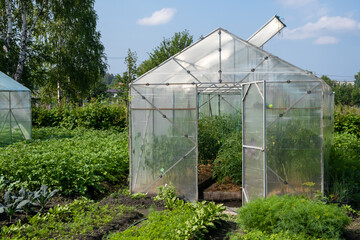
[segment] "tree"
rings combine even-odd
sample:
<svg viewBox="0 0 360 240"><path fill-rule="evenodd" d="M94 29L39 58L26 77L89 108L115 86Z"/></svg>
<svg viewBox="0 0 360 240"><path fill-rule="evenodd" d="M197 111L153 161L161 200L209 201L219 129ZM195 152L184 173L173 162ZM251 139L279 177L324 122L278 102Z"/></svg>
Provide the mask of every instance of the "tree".
<svg viewBox="0 0 360 240"><path fill-rule="evenodd" d="M358 72L354 77L355 79L354 84L355 86L360 88L360 72Z"/></svg>
<svg viewBox="0 0 360 240"><path fill-rule="evenodd" d="M324 75L320 77L322 78L321 79L325 81L333 90L337 84L337 82L333 80L331 80L328 76Z"/></svg>
<svg viewBox="0 0 360 240"><path fill-rule="evenodd" d="M149 59L142 62L137 70L138 77L139 76L161 64L163 62L172 56L176 54L193 43L193 37L189 34L188 30L184 30L184 31L176 33L171 39L166 39L164 38L160 45L153 50L153 53L149 53Z"/></svg>
<svg viewBox="0 0 360 240"><path fill-rule="evenodd" d="M32 36L42 14L47 11L48 12L51 7L51 1L43 0L22 0L18 1L4 0L0 0L0 19L2 24L0 26L0 38L1 54L0 60L2 64L0 68L17 81L21 82L21 78L24 70L24 66L28 56L30 54L29 50L29 46L31 43Z"/></svg>
<svg viewBox="0 0 360 240"><path fill-rule="evenodd" d="M63 95L69 100L77 101L86 98L94 87L102 85L103 80L102 76L105 75L106 66L105 63L104 47L100 40L100 33L96 31L96 24L97 16L94 9L94 0L64 0L60 2L55 1L53 8L53 14L48 15L48 20L42 24L43 28L38 37L37 41L43 44L48 51L49 60L43 64L44 68L48 69L48 77L45 83L52 93L56 94L59 103Z"/></svg>
<svg viewBox="0 0 360 240"><path fill-rule="evenodd" d="M127 107L128 104L129 85L131 81L135 80L137 76L137 66L136 64L137 60L137 56L136 52L132 52L129 48L128 50L128 54L124 62L126 64L127 68L127 72L124 72L122 76L118 75L117 74L116 79L118 86L116 87L120 90L121 94L121 98L125 103Z"/></svg>

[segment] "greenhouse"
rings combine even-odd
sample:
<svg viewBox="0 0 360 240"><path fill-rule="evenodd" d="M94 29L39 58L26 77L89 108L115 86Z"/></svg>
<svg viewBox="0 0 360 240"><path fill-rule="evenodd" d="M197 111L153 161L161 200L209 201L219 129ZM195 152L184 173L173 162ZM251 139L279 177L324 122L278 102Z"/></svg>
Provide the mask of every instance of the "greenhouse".
<svg viewBox="0 0 360 240"><path fill-rule="evenodd" d="M30 90L14 80L8 76L1 72L0 73L0 145L11 143L18 140L29 139L31 138L32 124L31 119L31 115Z"/></svg>
<svg viewBox="0 0 360 240"><path fill-rule="evenodd" d="M129 141L130 139L130 192L156 193L159 186L170 183L174 185L179 195L192 202L198 199L198 120L205 116L239 115L242 123L242 159L236 159L242 163L242 189L243 203L261 197L265 197L275 194L306 194L310 186L312 192L320 191L324 192L326 185L326 169L333 132L333 95L330 87L321 79L263 50L261 46L242 39L223 29L219 28L197 42L140 77L130 84L131 92Z"/></svg>

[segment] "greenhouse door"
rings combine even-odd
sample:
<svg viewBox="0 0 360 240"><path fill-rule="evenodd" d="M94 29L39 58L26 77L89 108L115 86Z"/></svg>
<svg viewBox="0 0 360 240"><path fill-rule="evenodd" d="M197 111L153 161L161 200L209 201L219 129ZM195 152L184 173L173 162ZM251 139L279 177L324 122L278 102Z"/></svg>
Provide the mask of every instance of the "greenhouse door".
<svg viewBox="0 0 360 240"><path fill-rule="evenodd" d="M245 203L260 197L266 197L266 174L265 137L264 125L265 121L265 98L266 98L264 89L266 89L264 81L259 81L255 82L251 82L243 84L242 98L243 144L242 148L243 154L242 165L242 185L243 203Z"/></svg>

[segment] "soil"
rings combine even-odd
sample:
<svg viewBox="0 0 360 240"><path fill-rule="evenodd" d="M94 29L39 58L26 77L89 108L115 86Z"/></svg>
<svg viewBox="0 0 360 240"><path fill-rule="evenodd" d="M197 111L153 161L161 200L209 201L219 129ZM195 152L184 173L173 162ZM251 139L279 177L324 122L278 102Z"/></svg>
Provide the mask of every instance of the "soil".
<svg viewBox="0 0 360 240"><path fill-rule="evenodd" d="M200 164L198 167L198 180L199 184L205 181L210 178L212 178L212 171L213 165L211 164Z"/></svg>
<svg viewBox="0 0 360 240"><path fill-rule="evenodd" d="M348 227L347 226L344 232L344 238L348 240L359 240L360 238L360 218L356 218L358 219L354 219Z"/></svg>
<svg viewBox="0 0 360 240"><path fill-rule="evenodd" d="M241 186L231 183L221 183L217 182L215 183L205 190L205 191L214 192L241 192Z"/></svg>
<svg viewBox="0 0 360 240"><path fill-rule="evenodd" d="M229 233L236 230L236 223L232 221L228 221L222 220L220 222L215 224L215 228L213 228L209 229L209 232L205 235L203 239L214 240L220 240L229 239L228 235L231 234Z"/></svg>

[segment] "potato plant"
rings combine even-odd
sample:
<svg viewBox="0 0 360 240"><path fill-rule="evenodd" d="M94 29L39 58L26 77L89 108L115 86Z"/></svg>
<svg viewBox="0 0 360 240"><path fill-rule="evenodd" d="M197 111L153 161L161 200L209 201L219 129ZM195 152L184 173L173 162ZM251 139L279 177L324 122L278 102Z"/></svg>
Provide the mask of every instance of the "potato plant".
<svg viewBox="0 0 360 240"><path fill-rule="evenodd" d="M128 174L128 162L127 133L108 130L88 130L82 129L68 130L53 128L47 128L43 129L34 129L34 140L21 142L6 147L0 148L0 175L9 181L9 184L15 184L14 188L23 186L31 190L38 189L43 183L53 189L58 189L62 194L69 195L91 195L104 190L102 183L105 182L115 184L125 180Z"/></svg>

